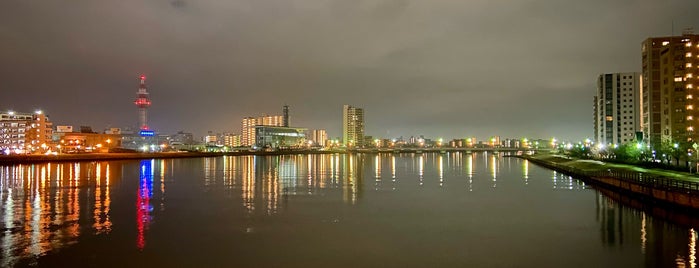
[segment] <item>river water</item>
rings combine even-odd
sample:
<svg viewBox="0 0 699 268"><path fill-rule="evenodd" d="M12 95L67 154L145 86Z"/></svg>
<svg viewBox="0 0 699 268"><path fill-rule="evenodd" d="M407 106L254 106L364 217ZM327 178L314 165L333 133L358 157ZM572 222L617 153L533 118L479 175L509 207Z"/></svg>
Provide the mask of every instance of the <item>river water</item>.
<svg viewBox="0 0 699 268"><path fill-rule="evenodd" d="M696 226L692 226L696 216L656 209L640 210L621 204L582 182L517 158L485 153L417 154L294 155L286 156L238 156L206 158L37 164L0 167L0 241L2 266L223 267L696 267Z"/></svg>

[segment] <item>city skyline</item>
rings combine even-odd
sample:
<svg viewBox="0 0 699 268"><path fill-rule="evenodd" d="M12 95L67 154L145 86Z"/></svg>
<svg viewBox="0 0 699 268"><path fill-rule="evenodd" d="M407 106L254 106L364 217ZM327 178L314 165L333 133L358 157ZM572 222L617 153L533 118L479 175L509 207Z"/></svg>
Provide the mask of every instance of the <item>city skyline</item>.
<svg viewBox="0 0 699 268"><path fill-rule="evenodd" d="M173 133L183 129L201 136L208 132L238 131L241 118L256 114L277 114L283 104L290 105L293 125L328 130L328 137L340 137L341 105L353 104L366 110L366 136L391 137L418 135L449 138L497 135L515 137L562 137L574 140L590 137L590 105L599 73L641 70L641 42L649 37L679 35L684 28L699 25L692 11L699 9L699 3L689 1L614 3L595 1L574 4L545 1L504 3L435 1L417 2L394 0L375 2L328 1L321 4L304 1L264 3L245 1L221 3L217 1L144 3L138 2L63 4L38 2L9 1L0 13L0 30L9 41L0 44L0 110L33 111L38 108L47 112L57 125L86 125L98 128L136 126L138 111L132 107L140 73L146 75L154 105L149 108L149 124L156 132Z"/></svg>

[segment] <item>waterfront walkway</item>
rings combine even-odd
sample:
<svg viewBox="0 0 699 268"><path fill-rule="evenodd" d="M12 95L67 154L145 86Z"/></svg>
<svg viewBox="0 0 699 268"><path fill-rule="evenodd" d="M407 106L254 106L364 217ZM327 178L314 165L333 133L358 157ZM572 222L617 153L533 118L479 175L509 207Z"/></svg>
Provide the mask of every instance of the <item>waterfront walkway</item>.
<svg viewBox="0 0 699 268"><path fill-rule="evenodd" d="M521 157L531 161L536 164L570 175L589 183L648 198L670 204L699 209L699 178L691 173L654 169L647 169L631 165L601 162L594 160L574 159L563 156L547 154L539 154Z"/></svg>

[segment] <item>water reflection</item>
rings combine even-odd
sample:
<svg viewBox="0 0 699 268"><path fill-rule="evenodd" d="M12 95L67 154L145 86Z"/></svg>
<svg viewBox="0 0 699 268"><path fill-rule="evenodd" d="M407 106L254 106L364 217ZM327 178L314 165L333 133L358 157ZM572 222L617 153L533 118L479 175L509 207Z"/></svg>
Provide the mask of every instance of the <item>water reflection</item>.
<svg viewBox="0 0 699 268"><path fill-rule="evenodd" d="M620 205L617 201L598 192L596 196L596 218L599 223L601 241L605 246L622 249L631 248L638 248L644 256L645 267L666 267L673 262L678 267L696 267L696 233L693 228L686 229L680 226L667 224L664 220L648 217L646 212ZM683 241L688 241L685 245L673 241Z"/></svg>
<svg viewBox="0 0 699 268"><path fill-rule="evenodd" d="M155 160L144 160L140 163L139 186L137 196L136 209L137 217L137 228L138 232L137 239L137 247L140 251L144 249L146 240L145 237L145 232L149 227L151 220L151 213L153 210L150 200L153 194L153 167L152 162Z"/></svg>
<svg viewBox="0 0 699 268"><path fill-rule="evenodd" d="M23 258L41 256L52 250L76 243L79 237L85 232L98 235L105 235L111 233L113 225L111 217L112 197L111 189L113 176L121 177L120 171L114 168L107 162L98 162L94 163L72 163L6 166L0 168L0 198L2 202L2 266L11 266ZM80 228L83 223L92 229ZM88 219L80 219L84 215Z"/></svg>
<svg viewBox="0 0 699 268"><path fill-rule="evenodd" d="M532 224L556 217L585 214L590 220L572 228L583 234L605 250L636 256L647 267L675 265L679 267L696 267L697 216L681 214L678 218L691 219L681 223L658 215L666 212L657 213L620 203L609 194L591 188L569 176L530 165L529 161L503 157L498 154L472 153L425 154L351 154L260 156L232 156L213 158L26 165L0 167L0 199L2 266L11 266L23 259L40 258L50 252L78 243L89 243L91 237L126 237L129 249L147 255L150 249L162 250L163 238L158 236L158 230L170 230L175 223L167 220L185 218L188 224L201 223L179 214L194 211L204 214L207 226L193 226L197 232L207 232L211 225L217 234L227 235L228 228L238 228L250 236L264 232L277 233L290 228L275 229L273 223L293 220L294 213L300 213L304 223L318 228L318 216L324 208L333 213L322 217L345 220L336 215L351 215L362 224L385 214L404 218L406 214L391 214L406 208L425 209L434 214L434 218L418 224L444 223L440 214L450 210L448 219L460 224L444 224L442 228L461 224L470 230L483 230L484 234L497 238L496 233L488 234L488 228L468 226L479 219L470 217L464 222L459 215L488 214L508 206L507 195L526 197L531 206L518 206L517 210L552 206L530 218ZM376 230L387 227L408 228L412 225L393 222L374 222ZM488 210L480 209L482 200L499 200ZM562 205L577 207L574 212L554 210ZM546 229L540 235L545 236L567 226L556 226L553 231ZM190 201L194 210L184 210ZM473 238L464 235L463 242Z"/></svg>

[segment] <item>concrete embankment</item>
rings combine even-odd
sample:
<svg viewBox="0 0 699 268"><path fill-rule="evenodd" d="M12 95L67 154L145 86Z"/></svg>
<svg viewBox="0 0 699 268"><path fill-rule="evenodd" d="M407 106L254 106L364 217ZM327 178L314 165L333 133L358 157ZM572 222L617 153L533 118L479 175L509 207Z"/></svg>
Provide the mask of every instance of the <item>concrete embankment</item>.
<svg viewBox="0 0 699 268"><path fill-rule="evenodd" d="M585 170L577 168L565 163L561 163L530 156L521 156L533 163L574 177L590 184L600 186L621 193L634 195L643 199L686 208L699 209L699 183L671 178L653 176L646 173L640 172L621 171L616 169L600 170Z"/></svg>

